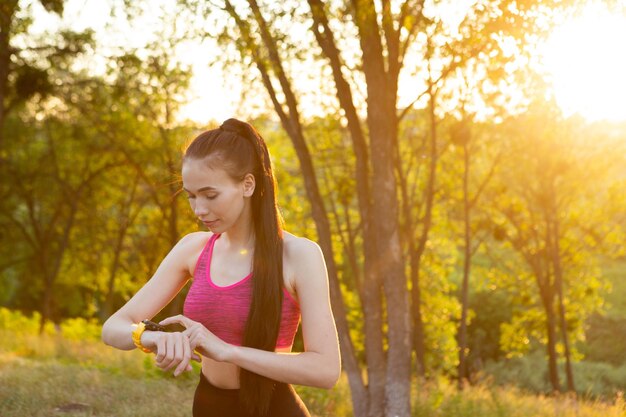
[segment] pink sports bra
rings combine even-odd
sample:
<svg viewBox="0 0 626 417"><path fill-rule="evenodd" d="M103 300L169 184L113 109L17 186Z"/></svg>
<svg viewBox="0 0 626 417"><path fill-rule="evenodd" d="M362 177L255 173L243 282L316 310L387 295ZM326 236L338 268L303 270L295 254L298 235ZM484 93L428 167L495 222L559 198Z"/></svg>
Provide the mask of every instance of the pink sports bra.
<svg viewBox="0 0 626 417"><path fill-rule="evenodd" d="M210 266L214 244L221 235L212 235L209 239L198 259L193 276L193 281L185 300L183 310L183 314L193 320L201 323L209 330L217 336L228 343L241 346L250 307L252 294L252 273L234 284L222 287L213 283L210 272ZM300 310L297 302L284 287L284 295L282 304L281 321L276 347L279 348L288 347L292 345L300 320Z"/></svg>

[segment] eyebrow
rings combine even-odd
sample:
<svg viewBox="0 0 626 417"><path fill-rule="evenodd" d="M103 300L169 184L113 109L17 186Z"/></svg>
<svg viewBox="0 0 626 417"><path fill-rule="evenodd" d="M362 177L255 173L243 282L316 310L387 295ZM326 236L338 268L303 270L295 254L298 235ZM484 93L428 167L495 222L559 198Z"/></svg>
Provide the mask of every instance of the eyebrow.
<svg viewBox="0 0 626 417"><path fill-rule="evenodd" d="M206 186L201 188L196 192L201 192L209 190L215 190L217 189L211 186ZM190 191L183 187L183 190L189 193L193 193Z"/></svg>

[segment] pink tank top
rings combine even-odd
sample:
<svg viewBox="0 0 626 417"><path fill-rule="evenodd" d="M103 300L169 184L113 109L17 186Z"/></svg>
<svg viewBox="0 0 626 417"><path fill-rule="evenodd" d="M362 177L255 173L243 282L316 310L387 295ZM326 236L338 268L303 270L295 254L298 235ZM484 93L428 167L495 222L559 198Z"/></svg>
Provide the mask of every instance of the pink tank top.
<svg viewBox="0 0 626 417"><path fill-rule="evenodd" d="M210 266L214 244L220 235L213 235L209 239L198 259L193 276L193 281L185 300L183 310L183 314L193 320L201 323L209 330L217 336L228 343L241 346L243 342L243 338L252 296L252 274L229 286L218 286L211 280ZM276 347L279 348L288 347L292 345L300 320L300 310L297 301L283 288L284 295L283 299L280 326Z"/></svg>

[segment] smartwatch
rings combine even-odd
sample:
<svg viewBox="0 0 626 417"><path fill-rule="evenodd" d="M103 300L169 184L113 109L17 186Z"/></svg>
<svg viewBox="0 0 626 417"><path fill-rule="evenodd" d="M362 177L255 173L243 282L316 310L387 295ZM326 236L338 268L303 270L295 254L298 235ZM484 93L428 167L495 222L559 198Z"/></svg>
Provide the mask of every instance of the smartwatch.
<svg viewBox="0 0 626 417"><path fill-rule="evenodd" d="M145 319L141 321L145 326L145 330L154 331L161 331L165 332L166 330L165 326L159 324L154 322L147 319Z"/></svg>

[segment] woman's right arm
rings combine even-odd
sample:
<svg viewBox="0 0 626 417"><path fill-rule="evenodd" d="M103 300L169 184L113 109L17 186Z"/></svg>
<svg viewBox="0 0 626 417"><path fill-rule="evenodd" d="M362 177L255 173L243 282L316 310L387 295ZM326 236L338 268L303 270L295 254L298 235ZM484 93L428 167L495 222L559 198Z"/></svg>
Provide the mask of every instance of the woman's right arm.
<svg viewBox="0 0 626 417"><path fill-rule="evenodd" d="M104 323L101 336L103 343L122 350L133 350L135 346L132 340L133 324L145 319L151 319L167 305L178 293L184 286L190 277L195 260L201 240L206 240L206 233L196 232L184 236L172 249L163 260L152 277L127 303L116 312ZM142 343L146 342L145 346L149 348L155 348L154 337L147 330L142 336Z"/></svg>

